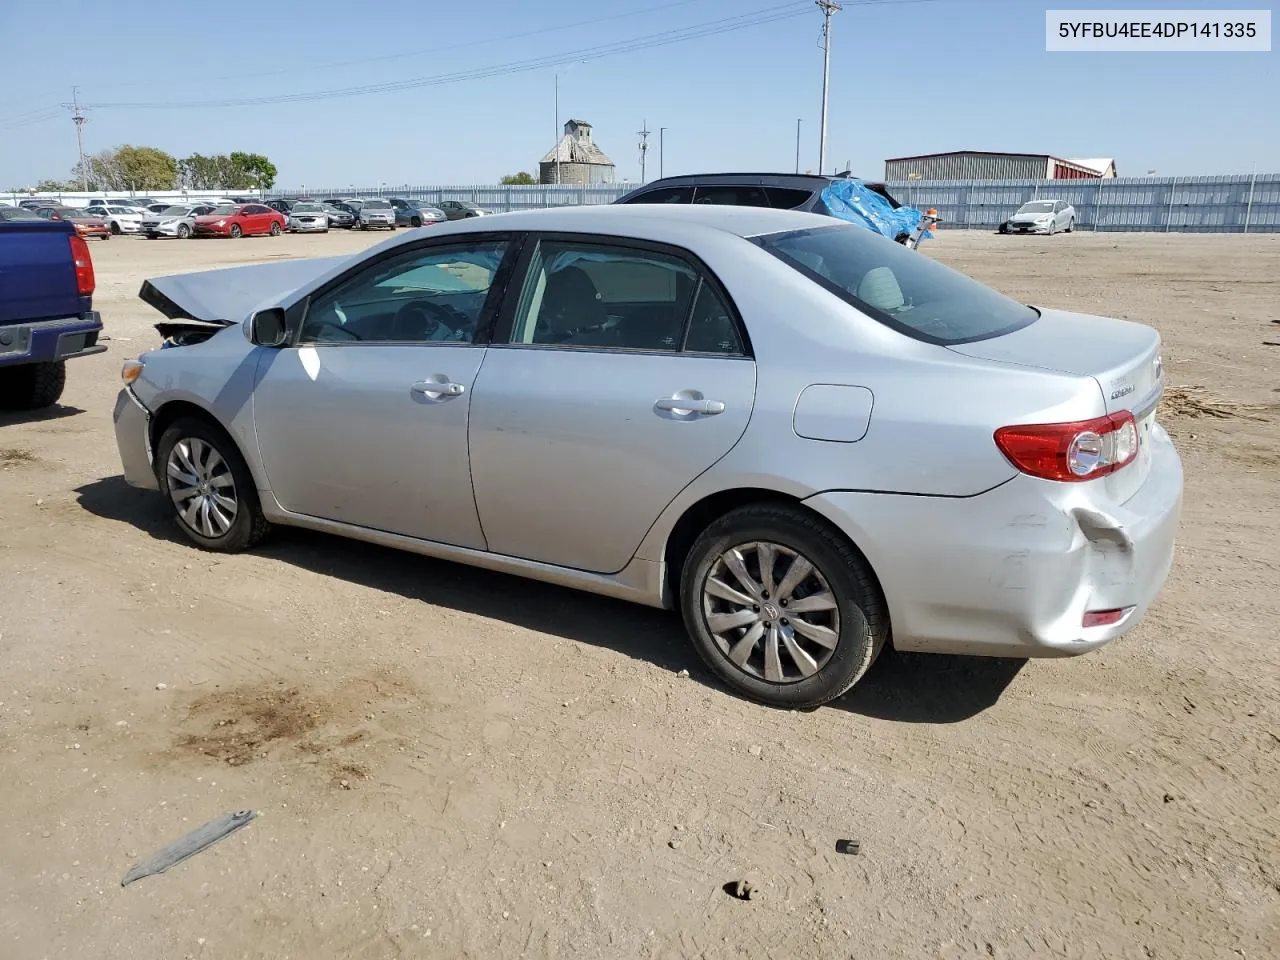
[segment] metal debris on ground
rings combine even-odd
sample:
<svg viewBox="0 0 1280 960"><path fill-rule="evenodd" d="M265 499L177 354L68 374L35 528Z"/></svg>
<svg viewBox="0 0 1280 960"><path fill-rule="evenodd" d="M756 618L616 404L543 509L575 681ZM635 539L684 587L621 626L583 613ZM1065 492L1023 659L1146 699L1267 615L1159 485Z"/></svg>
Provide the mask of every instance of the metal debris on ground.
<svg viewBox="0 0 1280 960"><path fill-rule="evenodd" d="M860 853L860 841L855 839L841 839L836 842L836 850L840 853L850 855L856 855Z"/></svg>
<svg viewBox="0 0 1280 960"><path fill-rule="evenodd" d="M757 888L748 880L740 880L736 881L731 881L723 886L724 891L737 899L746 901L760 898L762 892Z"/></svg>
<svg viewBox="0 0 1280 960"><path fill-rule="evenodd" d="M142 878L166 872L169 868L203 850L249 823L257 814L251 810L244 810L228 814L209 822L158 851L148 860L135 865L125 876L121 883L122 887Z"/></svg>

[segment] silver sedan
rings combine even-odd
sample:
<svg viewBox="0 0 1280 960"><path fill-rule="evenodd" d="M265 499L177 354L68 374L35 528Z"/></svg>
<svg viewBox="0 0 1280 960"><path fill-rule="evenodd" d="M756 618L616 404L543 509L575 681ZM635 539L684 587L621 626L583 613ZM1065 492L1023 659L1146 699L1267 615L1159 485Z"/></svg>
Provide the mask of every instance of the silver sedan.
<svg viewBox="0 0 1280 960"><path fill-rule="evenodd" d="M1180 457L1154 415L1163 385L1159 335L1145 325L1024 305L891 240L820 215L770 209L691 205L564 208L486 216L391 238L358 255L247 266L147 280L139 295L168 314L165 346L126 363L114 421L126 479L161 494L182 532L199 547L226 552L252 548L276 525L315 529L680 611L696 649L716 675L739 693L776 706L813 706L839 696L862 677L888 642L902 650L1047 658L1089 652L1133 629L1169 573L1183 486Z"/></svg>
<svg viewBox="0 0 1280 960"><path fill-rule="evenodd" d="M288 229L292 232L323 232L327 233L330 227L329 216L324 205L319 202L299 201L292 206L287 216Z"/></svg>

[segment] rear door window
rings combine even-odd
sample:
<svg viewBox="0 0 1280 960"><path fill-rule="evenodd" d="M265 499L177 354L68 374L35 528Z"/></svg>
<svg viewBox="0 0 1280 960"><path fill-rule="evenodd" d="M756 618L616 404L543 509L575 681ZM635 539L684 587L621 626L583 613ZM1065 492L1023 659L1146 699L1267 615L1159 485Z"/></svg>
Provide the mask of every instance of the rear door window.
<svg viewBox="0 0 1280 960"><path fill-rule="evenodd" d="M772 205L763 187L758 186L725 184L723 185L701 186L696 188L693 200L694 204L715 204L745 206L768 207Z"/></svg>

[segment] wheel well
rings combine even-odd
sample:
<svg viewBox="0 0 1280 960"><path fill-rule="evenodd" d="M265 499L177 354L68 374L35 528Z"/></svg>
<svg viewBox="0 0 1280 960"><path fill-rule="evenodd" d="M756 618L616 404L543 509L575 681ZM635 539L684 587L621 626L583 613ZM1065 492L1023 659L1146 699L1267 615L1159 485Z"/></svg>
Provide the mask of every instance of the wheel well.
<svg viewBox="0 0 1280 960"><path fill-rule="evenodd" d="M773 490L754 488L739 488L713 494L694 504L680 517L668 537L664 553L667 569L667 591L677 609L683 567L693 543L707 526L732 510L752 504L771 503L790 506L805 512L829 527L845 540L864 562L880 597L890 631L888 643L892 645L892 621L887 601L877 573L858 544L826 518L803 503L799 498Z"/></svg>
<svg viewBox="0 0 1280 960"><path fill-rule="evenodd" d="M164 404L152 418L150 432L150 445L154 452L163 433L172 424L183 417L191 417L208 422L224 432L228 432L224 426L211 414L203 408L193 403L178 400Z"/></svg>

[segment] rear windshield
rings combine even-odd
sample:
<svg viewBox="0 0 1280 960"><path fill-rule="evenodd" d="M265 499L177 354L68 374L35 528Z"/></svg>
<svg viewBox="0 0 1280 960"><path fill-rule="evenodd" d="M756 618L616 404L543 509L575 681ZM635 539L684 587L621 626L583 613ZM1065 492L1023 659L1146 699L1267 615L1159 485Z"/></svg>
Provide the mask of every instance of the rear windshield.
<svg viewBox="0 0 1280 960"><path fill-rule="evenodd" d="M1038 312L928 257L859 226L841 224L757 237L753 241L807 277L888 326L918 340L945 345L968 342L1002 335L1035 322Z"/></svg>

